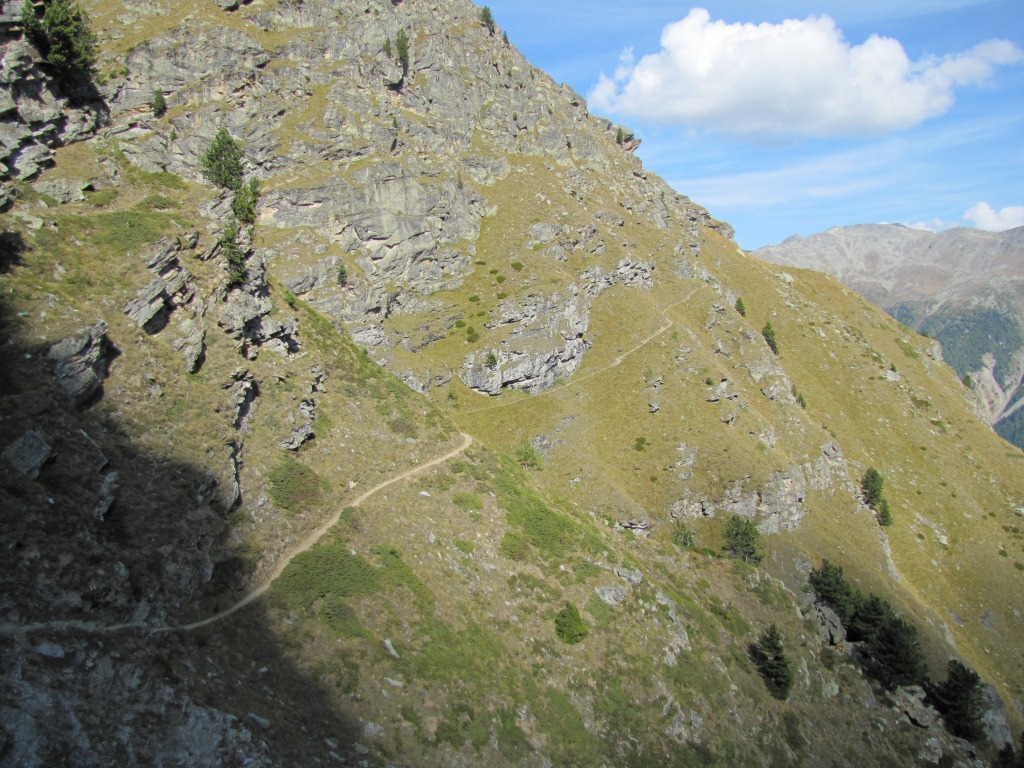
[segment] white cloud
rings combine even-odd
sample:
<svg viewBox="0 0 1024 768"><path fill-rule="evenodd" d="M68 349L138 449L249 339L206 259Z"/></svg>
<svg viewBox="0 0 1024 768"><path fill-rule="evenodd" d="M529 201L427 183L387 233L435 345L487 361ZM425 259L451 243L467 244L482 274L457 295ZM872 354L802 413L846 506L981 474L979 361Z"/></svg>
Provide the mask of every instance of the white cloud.
<svg viewBox="0 0 1024 768"><path fill-rule="evenodd" d="M963 218L974 223L977 228L988 231L1002 231L1018 227L1024 226L1024 206L1009 206L996 211L986 202L982 201L968 209L964 214Z"/></svg>
<svg viewBox="0 0 1024 768"><path fill-rule="evenodd" d="M849 44L830 16L816 16L774 24L732 24L711 20L708 10L696 7L682 20L668 25L662 30L661 51L633 61L633 51L625 52L612 79L602 74L589 97L595 109L662 122L715 129L735 134L766 137L871 135L908 128L950 110L957 86L984 84L992 75L996 66L1024 63L1024 51L1009 41L989 40L963 53L911 62L899 41L874 35L858 46Z"/></svg>
<svg viewBox="0 0 1024 768"><path fill-rule="evenodd" d="M938 232L958 226L956 223L951 223L939 218L934 218L930 220L910 223L904 223L904 225L912 229L933 232Z"/></svg>

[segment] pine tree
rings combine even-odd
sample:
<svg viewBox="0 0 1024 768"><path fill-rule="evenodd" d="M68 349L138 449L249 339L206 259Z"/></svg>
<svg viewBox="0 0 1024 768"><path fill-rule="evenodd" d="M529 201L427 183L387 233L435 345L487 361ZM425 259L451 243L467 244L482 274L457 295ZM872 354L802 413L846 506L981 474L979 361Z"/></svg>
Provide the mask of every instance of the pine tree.
<svg viewBox="0 0 1024 768"><path fill-rule="evenodd" d="M741 297L737 297L735 304L735 309L738 314L745 317L746 311L745 305Z"/></svg>
<svg viewBox="0 0 1024 768"><path fill-rule="evenodd" d="M759 542L760 534L753 522L748 519L733 515L726 525L725 534L725 545L724 549L734 557L741 559L746 562L759 563L763 557Z"/></svg>
<svg viewBox="0 0 1024 768"><path fill-rule="evenodd" d="M407 33L404 29L400 29L396 36L396 49L398 60L402 67L404 74L407 74L410 66L409 47L409 41Z"/></svg>
<svg viewBox="0 0 1024 768"><path fill-rule="evenodd" d="M238 220L245 223L251 224L255 222L257 214L256 204L259 196L259 183L257 179L252 178L247 185L242 185L238 190L232 203L232 210Z"/></svg>
<svg viewBox="0 0 1024 768"><path fill-rule="evenodd" d="M31 0L26 0L22 8L21 23L23 33L40 49L46 63L55 68L61 75L90 74L96 59L96 39L85 11L69 0L51 0L46 4L42 22L38 20Z"/></svg>
<svg viewBox="0 0 1024 768"><path fill-rule="evenodd" d="M897 617L889 602L873 594L859 602L848 627L848 637L854 641L867 641L874 636L885 623L893 620Z"/></svg>
<svg viewBox="0 0 1024 768"><path fill-rule="evenodd" d="M892 526L893 519L890 507L888 501L883 497L880 501L878 507L878 520L880 525L884 527Z"/></svg>
<svg viewBox="0 0 1024 768"><path fill-rule="evenodd" d="M861 485L865 502L870 508L875 509L883 497L883 492L884 480L880 473L874 468L870 467L861 480Z"/></svg>
<svg viewBox="0 0 1024 768"><path fill-rule="evenodd" d="M823 560L820 569L812 569L809 578L809 585L814 592L817 600L833 609L839 617L845 627L849 627L861 601L860 595L854 591L845 579L842 567L834 564L827 560Z"/></svg>
<svg viewBox="0 0 1024 768"><path fill-rule="evenodd" d="M868 670L887 687L891 689L901 686L920 684L926 677L925 665L917 634L916 628L899 617L892 617L882 623L874 633L865 640L865 648L874 666Z"/></svg>
<svg viewBox="0 0 1024 768"><path fill-rule="evenodd" d="M942 715L948 730L955 735L973 741L978 741L983 736L982 717L984 708L981 680L977 673L956 659L951 659L948 664L948 673L946 682L929 688L929 698Z"/></svg>
<svg viewBox="0 0 1024 768"><path fill-rule="evenodd" d="M228 287L230 288L242 285L247 277L245 257L237 241L239 230L237 222L231 218L220 238L219 243L227 264L228 276Z"/></svg>
<svg viewBox="0 0 1024 768"><path fill-rule="evenodd" d="M205 177L217 186L236 191L241 187L243 174L242 161L242 151L240 146L228 133L226 129L222 127L216 135L207 151L200 160L202 171Z"/></svg>
<svg viewBox="0 0 1024 768"><path fill-rule="evenodd" d="M156 89L154 93L152 105L152 109L154 117L160 117L164 115L166 111L166 101L162 90Z"/></svg>
<svg viewBox="0 0 1024 768"><path fill-rule="evenodd" d="M768 346L775 355L779 355L779 350L776 338L775 330L773 328L770 322L767 322L762 331L762 335Z"/></svg>
<svg viewBox="0 0 1024 768"><path fill-rule="evenodd" d="M763 678L768 689L772 696L781 700L787 699L793 684L793 673L783 646L783 638L774 622L761 634L757 642L751 649L754 662Z"/></svg>
<svg viewBox="0 0 1024 768"><path fill-rule="evenodd" d="M485 5L480 12L480 17L481 23L483 23L488 30L489 34L494 34L496 25L490 7Z"/></svg>

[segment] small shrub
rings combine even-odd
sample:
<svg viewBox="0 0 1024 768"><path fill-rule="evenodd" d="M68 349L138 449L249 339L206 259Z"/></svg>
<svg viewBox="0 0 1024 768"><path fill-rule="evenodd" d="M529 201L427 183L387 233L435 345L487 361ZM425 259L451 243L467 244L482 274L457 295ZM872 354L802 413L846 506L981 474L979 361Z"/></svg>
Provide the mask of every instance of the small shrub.
<svg viewBox="0 0 1024 768"><path fill-rule="evenodd" d="M515 450L516 461L524 468L529 469L538 469L540 466L540 458L536 448L525 439Z"/></svg>
<svg viewBox="0 0 1024 768"><path fill-rule="evenodd" d="M468 301L472 302L473 303L477 303L481 301L481 299L479 295L475 295L468 296Z"/></svg>
<svg viewBox="0 0 1024 768"><path fill-rule="evenodd" d="M589 631L574 603L568 602L555 618L555 626L558 637L566 644L577 644L588 636Z"/></svg>
<svg viewBox="0 0 1024 768"><path fill-rule="evenodd" d="M494 369L497 365L497 359L493 351L488 351L485 361L485 365L490 369Z"/></svg>
<svg viewBox="0 0 1024 768"><path fill-rule="evenodd" d="M735 304L735 309L738 314L745 317L746 313L745 305L741 297L737 297Z"/></svg>
<svg viewBox="0 0 1024 768"><path fill-rule="evenodd" d="M686 524L681 521L677 521L674 526L672 532L672 539L674 544L679 547L686 549L692 548L696 543L696 539L694 533L690 530Z"/></svg>
<svg viewBox="0 0 1024 768"><path fill-rule="evenodd" d="M646 448L648 444L647 438L643 436L640 436L636 438L632 449L638 452L643 452Z"/></svg>
<svg viewBox="0 0 1024 768"><path fill-rule="evenodd" d="M165 98L162 90L158 89L154 91L152 106L153 115L158 118L164 115L167 108Z"/></svg>
<svg viewBox="0 0 1024 768"><path fill-rule="evenodd" d="M345 263L339 264L336 276L336 280L338 285L343 287L347 285L348 279L347 269Z"/></svg>
<svg viewBox="0 0 1024 768"><path fill-rule="evenodd" d="M510 267L516 271L522 271L524 268L524 264L518 261L511 263Z"/></svg>

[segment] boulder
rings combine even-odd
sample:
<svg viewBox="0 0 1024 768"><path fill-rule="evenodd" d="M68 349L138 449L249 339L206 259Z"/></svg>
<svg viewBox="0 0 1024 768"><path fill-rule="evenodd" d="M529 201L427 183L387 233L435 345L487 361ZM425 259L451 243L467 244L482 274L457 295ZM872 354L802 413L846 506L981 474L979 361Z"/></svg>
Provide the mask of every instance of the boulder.
<svg viewBox="0 0 1024 768"><path fill-rule="evenodd" d="M50 458L52 454L52 448L41 429L30 429L24 433L4 450L2 455L18 472L31 478L37 477L40 469Z"/></svg>
<svg viewBox="0 0 1024 768"><path fill-rule="evenodd" d="M837 613L828 606L816 603L812 609L812 617L815 623L818 635L831 646L837 646L843 643L846 637L845 630Z"/></svg>
<svg viewBox="0 0 1024 768"><path fill-rule="evenodd" d="M56 376L58 384L78 407L85 406L91 402L101 393L102 383L106 376L106 341L107 323L101 319L97 323L73 336L66 338L55 344L49 350L48 357L56 362Z"/></svg>

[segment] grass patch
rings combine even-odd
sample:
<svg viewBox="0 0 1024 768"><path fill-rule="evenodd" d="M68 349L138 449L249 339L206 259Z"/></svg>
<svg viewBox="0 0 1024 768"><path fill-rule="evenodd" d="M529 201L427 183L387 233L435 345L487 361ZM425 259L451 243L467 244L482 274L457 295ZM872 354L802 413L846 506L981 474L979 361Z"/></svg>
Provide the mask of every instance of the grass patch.
<svg viewBox="0 0 1024 768"><path fill-rule="evenodd" d="M285 457L268 473L270 498L276 507L287 512L295 513L316 505L321 500L325 482L314 471L290 457Z"/></svg>

